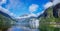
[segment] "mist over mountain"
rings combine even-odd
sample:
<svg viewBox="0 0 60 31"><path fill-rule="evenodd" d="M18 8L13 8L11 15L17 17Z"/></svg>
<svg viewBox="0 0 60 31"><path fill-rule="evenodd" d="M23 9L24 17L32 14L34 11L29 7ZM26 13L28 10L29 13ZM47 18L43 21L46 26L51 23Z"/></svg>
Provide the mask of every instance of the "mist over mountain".
<svg viewBox="0 0 60 31"><path fill-rule="evenodd" d="M1 14L9 18L13 18L11 16L1 11L0 10L0 14Z"/></svg>

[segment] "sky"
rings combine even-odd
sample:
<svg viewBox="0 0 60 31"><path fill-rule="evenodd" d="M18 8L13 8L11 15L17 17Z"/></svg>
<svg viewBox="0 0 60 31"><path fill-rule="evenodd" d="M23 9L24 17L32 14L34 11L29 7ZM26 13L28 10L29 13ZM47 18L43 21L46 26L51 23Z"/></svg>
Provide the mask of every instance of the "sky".
<svg viewBox="0 0 60 31"><path fill-rule="evenodd" d="M43 7L46 3L50 1L51 0L3 0L3 4L1 4L1 7L7 9L10 13L11 11L11 15L15 15L15 17L16 17L26 14L35 14L36 15L44 10L44 7Z"/></svg>

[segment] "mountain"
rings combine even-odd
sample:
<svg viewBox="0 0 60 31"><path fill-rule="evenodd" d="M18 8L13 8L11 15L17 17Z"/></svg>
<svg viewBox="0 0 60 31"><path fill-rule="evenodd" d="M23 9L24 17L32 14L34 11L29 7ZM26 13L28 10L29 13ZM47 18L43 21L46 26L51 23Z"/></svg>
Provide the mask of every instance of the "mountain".
<svg viewBox="0 0 60 31"><path fill-rule="evenodd" d="M60 3L56 5L53 7L53 16L56 18L60 17Z"/></svg>
<svg viewBox="0 0 60 31"><path fill-rule="evenodd" d="M1 11L0 10L0 14L1 14L9 18L10 18L12 17L7 14Z"/></svg>
<svg viewBox="0 0 60 31"><path fill-rule="evenodd" d="M7 14L1 11L0 12L0 30L4 30L2 31L6 30L14 24L15 24L15 20L12 18L10 18L12 17Z"/></svg>
<svg viewBox="0 0 60 31"><path fill-rule="evenodd" d="M34 29L38 27L39 22L37 18L37 17L32 16L28 17L25 17L30 15L27 14L22 15L24 16L19 16L23 18L18 18L15 20L19 21L15 24L18 25L28 27Z"/></svg>
<svg viewBox="0 0 60 31"><path fill-rule="evenodd" d="M41 25L39 27L40 31L55 31L60 30L60 20L59 13L60 15L59 11L60 12L59 8L60 10L60 2L59 4L55 5L57 6L51 7L46 10L45 10L44 14L45 12L47 16L43 17L45 16L42 16L39 18L40 22L39 24Z"/></svg>

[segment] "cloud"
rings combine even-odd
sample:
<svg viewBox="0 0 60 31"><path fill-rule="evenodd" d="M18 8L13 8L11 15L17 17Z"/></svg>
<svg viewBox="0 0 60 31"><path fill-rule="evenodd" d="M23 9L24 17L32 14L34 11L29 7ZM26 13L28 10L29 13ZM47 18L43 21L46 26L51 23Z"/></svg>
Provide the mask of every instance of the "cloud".
<svg viewBox="0 0 60 31"><path fill-rule="evenodd" d="M44 9L46 9L54 5L53 4L52 2L49 2L44 5Z"/></svg>
<svg viewBox="0 0 60 31"><path fill-rule="evenodd" d="M24 18L28 18L33 16L34 17L37 15L33 14L27 14L27 16L17 17L19 19Z"/></svg>
<svg viewBox="0 0 60 31"><path fill-rule="evenodd" d="M21 17L17 17L20 18L27 18L33 16L33 17L37 17L42 14L43 14L46 9L55 5L59 3L60 3L60 0L53 0L53 2L47 2L44 6L43 5L44 9L43 11L36 14L34 14L32 13L27 16ZM35 4L33 4L29 6L29 11L32 12L36 11L38 9L39 5Z"/></svg>
<svg viewBox="0 0 60 31"><path fill-rule="evenodd" d="M20 16L16 17L19 19L23 18L27 18L32 17L30 16L36 17L37 15L31 12L33 12L37 10L39 6L39 5L35 4L33 4L29 6L29 10L31 13L32 14L27 14L27 16L18 17Z"/></svg>
<svg viewBox="0 0 60 31"><path fill-rule="evenodd" d="M15 10L19 11L17 10L25 10L26 8L26 7L23 2L22 2L18 0L9 0L9 4L5 7L10 10L12 9L13 11Z"/></svg>
<svg viewBox="0 0 60 31"><path fill-rule="evenodd" d="M44 9L46 9L52 6L54 6L59 3L60 3L60 0L53 0L52 2L48 2L44 5Z"/></svg>
<svg viewBox="0 0 60 31"><path fill-rule="evenodd" d="M11 16L15 16L15 14L11 13L9 10L4 8L0 6L0 11L1 11Z"/></svg>
<svg viewBox="0 0 60 31"><path fill-rule="evenodd" d="M0 3L1 4L7 3L5 2L8 0L1 0Z"/></svg>
<svg viewBox="0 0 60 31"><path fill-rule="evenodd" d="M52 4L53 3L55 5L59 3L60 3L60 0L53 0Z"/></svg>
<svg viewBox="0 0 60 31"><path fill-rule="evenodd" d="M35 4L33 4L29 6L29 11L32 12L36 11L38 9L39 5Z"/></svg>
<svg viewBox="0 0 60 31"><path fill-rule="evenodd" d="M42 12L37 13L37 16L39 16L44 13L44 11L48 8L53 6L53 3L51 2L47 2L47 3L43 5L44 9Z"/></svg>

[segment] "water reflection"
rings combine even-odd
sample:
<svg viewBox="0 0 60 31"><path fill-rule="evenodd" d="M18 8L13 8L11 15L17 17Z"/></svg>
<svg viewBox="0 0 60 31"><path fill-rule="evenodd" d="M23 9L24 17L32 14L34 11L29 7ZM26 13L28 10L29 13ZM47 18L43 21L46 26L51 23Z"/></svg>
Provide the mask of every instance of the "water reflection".
<svg viewBox="0 0 60 31"><path fill-rule="evenodd" d="M24 19L19 19L18 22L16 22L15 26L12 26L12 27L7 30L9 31L39 31L37 27L39 24L39 20L36 20L36 18L32 19L33 18L22 18ZM32 28L31 29L31 27L32 27Z"/></svg>
<svg viewBox="0 0 60 31"><path fill-rule="evenodd" d="M16 26L9 28L8 31L40 31L37 29L31 29L27 27L25 27Z"/></svg>

